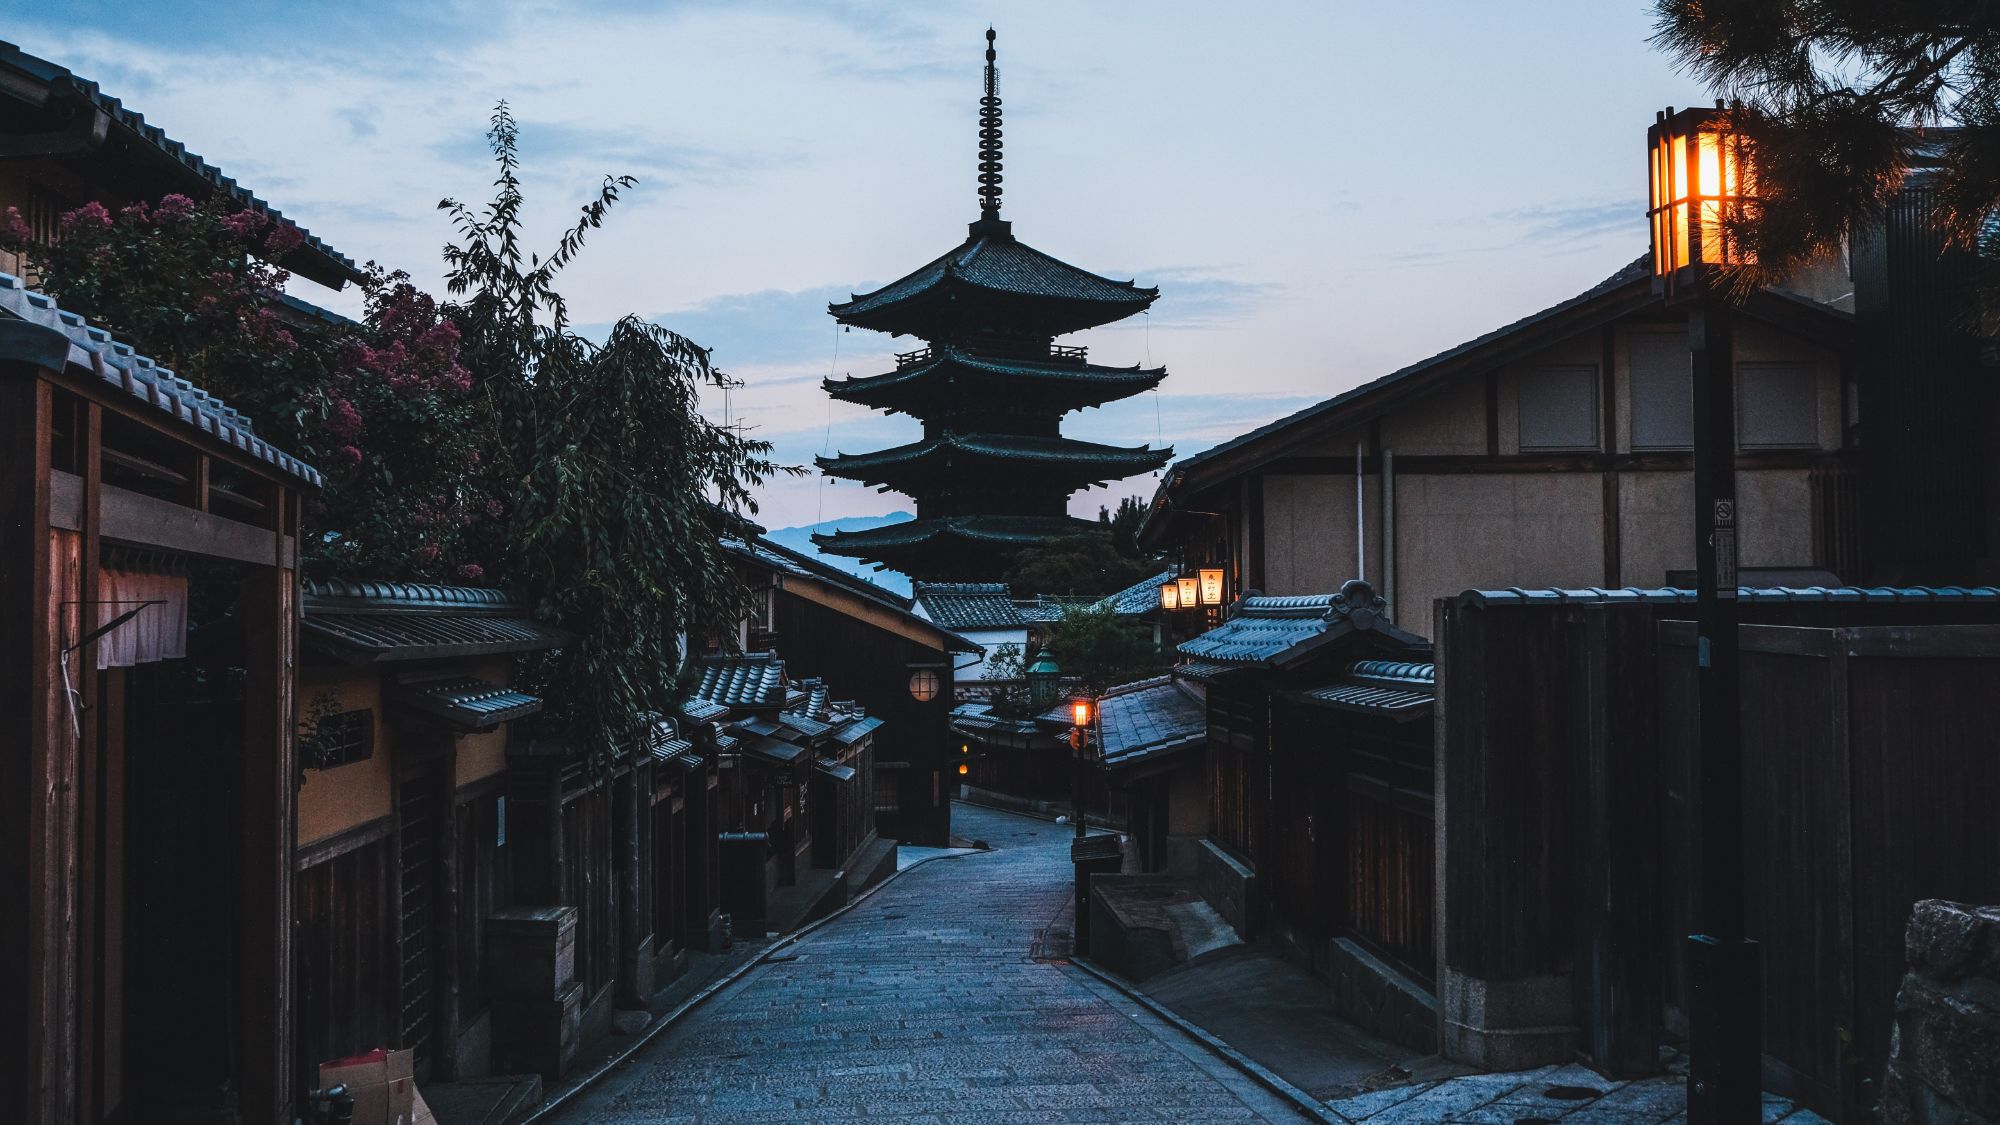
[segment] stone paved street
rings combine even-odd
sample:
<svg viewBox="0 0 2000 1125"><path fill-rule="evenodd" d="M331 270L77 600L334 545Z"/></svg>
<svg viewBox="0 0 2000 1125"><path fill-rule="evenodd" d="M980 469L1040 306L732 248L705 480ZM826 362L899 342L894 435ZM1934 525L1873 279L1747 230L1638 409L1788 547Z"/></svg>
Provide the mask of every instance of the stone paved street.
<svg viewBox="0 0 2000 1125"><path fill-rule="evenodd" d="M854 910L794 945L689 1016L551 1119L564 1124L657 1122L793 1122L884 1118L914 1121L1038 1122L1303 1120L1291 1106L1128 1000L1065 965L1031 959L1036 932L1067 921L1069 831L1044 821L961 805L954 810L954 833L991 842L992 852L936 860L903 874Z"/></svg>

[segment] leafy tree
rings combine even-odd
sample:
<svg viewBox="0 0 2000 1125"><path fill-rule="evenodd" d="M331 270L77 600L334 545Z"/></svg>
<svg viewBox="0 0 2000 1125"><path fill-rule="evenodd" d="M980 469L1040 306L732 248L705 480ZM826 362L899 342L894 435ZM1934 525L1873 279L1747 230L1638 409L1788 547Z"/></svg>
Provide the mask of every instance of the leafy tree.
<svg viewBox="0 0 2000 1125"><path fill-rule="evenodd" d="M633 179L609 177L546 257L523 246L516 125L504 102L496 109L488 136L499 170L493 203L480 210L445 200L457 237L444 253L467 357L495 408L500 440L490 473L509 487L511 517L494 549L508 581L538 598L542 614L560 620L578 635L575 644L532 663L531 676L551 705L544 720L560 723L599 758L635 743L650 713L670 710L682 654L679 636L730 636L749 600L718 540L737 513L756 511L750 489L782 469L769 459L770 445L710 423L698 410L702 387L723 385L703 347L632 315L619 320L601 346L574 334L555 281Z"/></svg>
<svg viewBox="0 0 2000 1125"><path fill-rule="evenodd" d="M264 437L325 471L329 483L306 511L303 564L309 574L448 580L478 578L484 569L463 543L467 528L498 511L496 501L466 487L465 465L478 463L487 428L460 357L457 325L401 274L368 267L363 322L330 321L290 312L281 297L287 273L270 264L299 245L299 231L248 210L231 212L217 201L198 207L187 195L169 194L154 204L135 203L114 213L95 201L59 217L59 240L37 243L16 209L6 209L0 243L26 254L41 286L59 301L243 412Z"/></svg>
<svg viewBox="0 0 2000 1125"><path fill-rule="evenodd" d="M1113 546L1120 556L1130 559L1144 559L1150 557L1140 547L1137 540L1137 534L1148 511L1147 505L1135 496L1122 497L1115 512L1107 512L1100 508L1100 522L1110 526Z"/></svg>
<svg viewBox="0 0 2000 1125"><path fill-rule="evenodd" d="M1097 598L1117 591L1159 571L1154 561L1124 556L1114 545L1113 525L1106 519L1099 528L1062 536L1020 551L1005 574L1006 581L1019 593Z"/></svg>
<svg viewBox="0 0 2000 1125"><path fill-rule="evenodd" d="M1948 0L1655 0L1658 42L1682 67L1743 104L1733 115L1751 148L1758 200L1732 231L1756 260L1735 279L1740 287L1776 283L1817 258L1836 251L1855 225L1875 222L1926 151L1939 161L1934 219L1953 245L1968 249L1990 240L1989 220L2000 197L2000 25L1987 4ZM1944 132L1919 132L1933 126L1953 126Z"/></svg>
<svg viewBox="0 0 2000 1125"><path fill-rule="evenodd" d="M1149 625L1121 617L1110 607L1101 605L1066 606L1058 619L1050 624L1046 643L1066 677L1078 679L1088 691L1095 692L1160 673L1172 663L1155 642Z"/></svg>

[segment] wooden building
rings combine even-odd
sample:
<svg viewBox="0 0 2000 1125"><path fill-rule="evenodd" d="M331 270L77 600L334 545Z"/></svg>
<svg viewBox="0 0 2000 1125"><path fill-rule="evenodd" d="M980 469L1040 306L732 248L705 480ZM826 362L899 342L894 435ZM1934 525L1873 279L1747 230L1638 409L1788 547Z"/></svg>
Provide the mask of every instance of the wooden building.
<svg viewBox="0 0 2000 1125"><path fill-rule="evenodd" d="M306 583L297 706L303 783L298 795L297 1056L301 1074L311 1076L318 1064L383 1046L413 1050L419 1082L482 1075L491 1070L492 1006L484 985L488 916L515 905L511 856L525 842L517 828L509 847L507 747L511 722L541 710L541 700L510 687L512 656L561 646L564 634L534 620L530 608L500 591L423 585L331 581Z"/></svg>
<svg viewBox="0 0 2000 1125"><path fill-rule="evenodd" d="M925 580L986 581L1000 578L1012 556L1028 545L1095 526L1067 515L1068 496L1081 488L1157 469L1171 456L1171 449L1113 447L1061 437L1061 419L1069 412L1126 398L1158 385L1165 369L1116 368L1090 364L1083 348L1053 344L1060 335L1119 321L1146 310L1159 291L1101 277L1049 256L1016 239L1001 211L1000 97L989 29L985 95L982 99L980 216L961 245L886 286L829 307L840 324L922 339L926 347L899 355L896 370L875 376L825 381L826 392L838 399L913 417L924 425L919 441L871 453L818 458L824 472L914 497L917 520L863 531L814 536L825 551L865 559Z"/></svg>
<svg viewBox="0 0 2000 1125"><path fill-rule="evenodd" d="M1641 259L1568 300L1174 464L1153 497L1141 541L1176 553L1187 573L1206 565L1226 570L1226 602L1253 590L1277 596L1320 592L1353 575L1366 576L1387 599L1391 618L1416 632L1430 633L1433 602L1471 588L1660 586L1693 567L1692 384L1685 315L1666 311L1651 289L1650 259ZM1752 295L1737 314L1739 559L1747 580L1797 586L1853 580L1859 564L1855 370L1851 283L1841 276L1800 279L1798 292L1771 288Z"/></svg>
<svg viewBox="0 0 2000 1125"><path fill-rule="evenodd" d="M180 193L199 203L220 196L232 210L247 209L287 223L283 214L85 77L0 41L0 211L15 206L37 239L54 240L61 214L94 200L112 211L134 202L154 203L167 194ZM306 280L336 290L365 276L353 261L306 230L302 243L275 264ZM0 249L0 271L21 275L25 262Z"/></svg>
<svg viewBox="0 0 2000 1125"><path fill-rule="evenodd" d="M1385 600L1363 581L1350 580L1334 595L1244 598L1228 621L1178 646L1185 660L1174 674L1207 683L1208 830L1195 855L1195 876L1203 896L1245 937L1276 936L1308 962L1324 969L1324 944L1337 935L1383 938L1396 923L1374 920L1362 887L1350 902L1342 888L1347 873L1378 863L1410 862L1380 857L1377 849L1417 847L1415 827L1394 815L1395 791L1412 787L1397 768L1410 760L1427 761L1428 739L1397 721L1416 711L1417 667L1428 661L1429 642L1389 623Z"/></svg>
<svg viewBox="0 0 2000 1125"><path fill-rule="evenodd" d="M238 412L0 274L0 537L0 690L7 692L0 759L0 1005L18 1035L0 1055L0 1118L29 1123L120 1120L166 1121L220 1110L272 1125L293 1121L295 763L292 671L296 649L299 498L319 487L319 473L264 441Z"/></svg>
<svg viewBox="0 0 2000 1125"><path fill-rule="evenodd" d="M956 745L948 723L959 667L982 654L981 646L914 612L911 601L767 539L737 540L731 547L745 581L759 596L756 619L746 623L744 644L774 650L791 676L820 681L834 700L849 700L881 726L873 736L874 763L870 786L877 830L883 838L927 846L943 846L950 838L950 802Z"/></svg>

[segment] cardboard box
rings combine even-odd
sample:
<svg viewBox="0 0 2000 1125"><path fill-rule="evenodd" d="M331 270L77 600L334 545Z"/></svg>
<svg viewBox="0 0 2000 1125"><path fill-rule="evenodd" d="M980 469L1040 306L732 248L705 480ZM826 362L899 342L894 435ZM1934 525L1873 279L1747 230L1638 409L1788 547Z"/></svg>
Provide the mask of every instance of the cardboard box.
<svg viewBox="0 0 2000 1125"><path fill-rule="evenodd" d="M413 1077L413 1052L406 1050L392 1051L379 1048L368 1053L320 1064L319 1085L322 1090L344 1084L355 1103L353 1125L414 1125L414 1108L417 1098Z"/></svg>

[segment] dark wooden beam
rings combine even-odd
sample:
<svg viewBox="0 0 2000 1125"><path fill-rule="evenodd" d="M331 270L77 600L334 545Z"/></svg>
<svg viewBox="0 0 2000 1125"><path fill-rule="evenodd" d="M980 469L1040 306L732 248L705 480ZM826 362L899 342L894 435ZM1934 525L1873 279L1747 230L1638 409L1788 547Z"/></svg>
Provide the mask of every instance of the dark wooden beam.
<svg viewBox="0 0 2000 1125"><path fill-rule="evenodd" d="M1620 588L1622 565L1620 474L1615 462L1619 449L1617 431L1616 325L1605 325L1601 331L1601 355L1599 389L1601 426L1600 447L1609 462L1603 476L1602 528L1603 568L1603 583L1606 588Z"/></svg>
<svg viewBox="0 0 2000 1125"><path fill-rule="evenodd" d="M1396 457L1397 476L1416 474L1446 475L1495 473L1626 472L1692 472L1692 454L1677 452L1626 453L1613 455L1581 452L1490 456L1472 455L1409 455ZM1744 452L1737 457L1738 470L1800 470L1844 460L1816 449ZM1351 476L1355 472L1352 455L1291 457L1272 462L1263 471L1270 475Z"/></svg>
<svg viewBox="0 0 2000 1125"><path fill-rule="evenodd" d="M34 364L0 356L0 419L4 419L5 440L0 442L0 635L11 639L0 647L0 802L0 908L0 1011L12 1014L0 1026L0 1117L40 1125L57 1120L51 1055L67 1042L69 1031L51 1011L44 921L50 906L46 863L50 754L54 662L48 536L52 406L50 387Z"/></svg>
<svg viewBox="0 0 2000 1125"><path fill-rule="evenodd" d="M1499 434L1499 371L1495 369L1486 372L1484 380L1484 417L1486 446L1488 456L1499 456L1500 451Z"/></svg>

